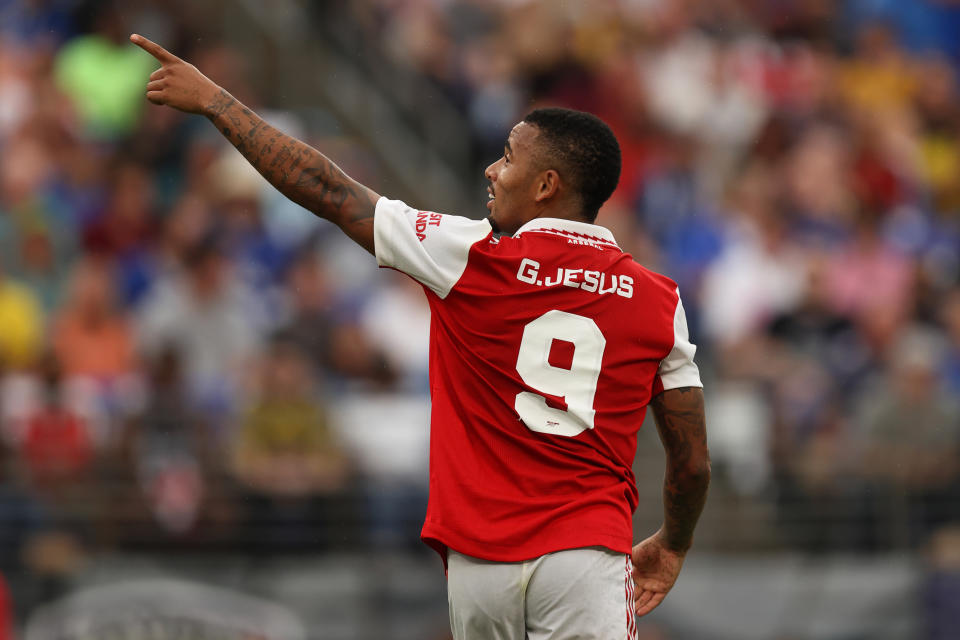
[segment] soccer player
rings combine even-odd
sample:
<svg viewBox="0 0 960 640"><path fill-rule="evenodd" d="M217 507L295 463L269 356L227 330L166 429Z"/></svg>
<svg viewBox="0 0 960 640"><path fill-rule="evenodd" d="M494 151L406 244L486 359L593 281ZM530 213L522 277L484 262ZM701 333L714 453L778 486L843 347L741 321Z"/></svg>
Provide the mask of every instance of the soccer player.
<svg viewBox="0 0 960 640"><path fill-rule="evenodd" d="M145 95L151 102L206 116L266 179L291 200L335 224L384 265L406 273L422 285L432 312L430 364L432 403L429 505L421 538L440 553L448 570L448 597L454 638L486 640L592 638L606 640L636 637L635 617L647 614L661 602L677 578L705 500L710 474L700 379L676 284L643 268L620 249L610 231L593 223L600 207L618 184L620 149L610 129L594 116L564 109L534 110L510 131L502 157L487 168L490 216L480 221L413 209L357 183L317 150L276 130L189 64L139 34L130 38L162 64L149 78ZM663 526L654 534L633 547L632 517L638 498L632 471L637 431L650 404L667 457Z"/></svg>

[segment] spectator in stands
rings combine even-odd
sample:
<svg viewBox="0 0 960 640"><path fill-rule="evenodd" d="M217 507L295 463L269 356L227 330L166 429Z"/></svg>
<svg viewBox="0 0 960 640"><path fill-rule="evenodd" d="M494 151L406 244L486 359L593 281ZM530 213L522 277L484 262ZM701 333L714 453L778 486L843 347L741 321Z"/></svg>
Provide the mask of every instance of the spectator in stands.
<svg viewBox="0 0 960 640"><path fill-rule="evenodd" d="M844 64L839 75L841 94L853 110L875 111L900 108L912 100L916 87L916 78L912 72L911 63L897 43L897 35L891 25L880 21L863 25L856 37L856 54Z"/></svg>
<svg viewBox="0 0 960 640"><path fill-rule="evenodd" d="M112 454L109 486L104 488L115 506L107 520L109 539L127 547L142 548L175 546L184 547L219 544L227 545L234 539L230 530L235 521L235 509L224 481L227 466L218 451L218 443L203 416L191 408L182 369L181 354L173 344L161 348L149 364L149 392L143 407L124 424L122 436Z"/></svg>
<svg viewBox="0 0 960 640"><path fill-rule="evenodd" d="M91 377L108 385L135 371L137 366L131 326L114 301L115 284L110 263L97 258L88 258L76 264L72 272L67 296L52 325L51 341L62 364L65 375Z"/></svg>
<svg viewBox="0 0 960 640"><path fill-rule="evenodd" d="M874 389L864 396L857 417L861 428L856 445L860 452L859 473L869 482L885 516L895 518L887 527L893 535L905 536L906 540L892 540L901 543L905 541L914 545L925 540L932 531L955 516L951 505L957 504L960 479L960 407L955 396L947 392L937 376L944 349L942 335L925 328L913 325L901 334L891 349L889 370ZM908 529L897 531L897 524L907 525ZM902 514L889 512L898 508L905 510ZM898 519L905 513L907 520Z"/></svg>
<svg viewBox="0 0 960 640"><path fill-rule="evenodd" d="M40 302L31 289L9 278L0 265L0 362L5 370L26 368L34 363L42 348L44 319Z"/></svg>
<svg viewBox="0 0 960 640"><path fill-rule="evenodd" d="M115 261L117 282L114 287L118 292L119 302L126 306L136 303L149 288L153 274L153 266L150 254L158 226L154 211L155 190L152 176L148 167L129 160L119 160L109 173L111 190L104 208L83 230L83 242L86 252Z"/></svg>
<svg viewBox="0 0 960 640"><path fill-rule="evenodd" d="M234 448L234 471L237 479L248 491L247 505L249 517L246 533L253 540L277 551L321 547L338 538L343 520L347 483L350 476L350 463L328 426L325 406L320 403L316 380L307 361L287 337L277 336L273 341L261 365L259 396L244 416Z"/></svg>
<svg viewBox="0 0 960 640"><path fill-rule="evenodd" d="M46 317L54 312L61 298L65 271L58 265L49 233L44 230L38 229L29 231L21 235L19 250L20 265L19 274L24 284L30 288L38 297Z"/></svg>
<svg viewBox="0 0 960 640"><path fill-rule="evenodd" d="M96 481L96 454L93 435L63 378L60 364L52 352L42 358L37 375L39 395L23 415L13 472L20 476L29 498L25 500L12 491L6 492L7 508L12 508L13 524L27 527L27 533L17 540L22 562L35 578L40 591L34 597L47 598L59 596L67 589L69 577L77 570L85 554L84 541L92 536L103 511L109 510L110 505L101 500Z"/></svg>
<svg viewBox="0 0 960 640"><path fill-rule="evenodd" d="M40 370L42 400L24 417L20 453L29 484L41 494L56 498L63 492L69 492L78 485L88 481L94 457L93 439L85 421L65 400L62 388L62 375L61 366L54 354L49 354L43 359Z"/></svg>
<svg viewBox="0 0 960 640"><path fill-rule="evenodd" d="M109 0L92 6L95 31L81 35L67 42L57 53L54 71L59 87L69 95L81 114L86 134L96 140L115 140L132 132L138 123L143 107L140 97L140 88L154 67L150 58L124 45L128 29L125 22L121 3L116 0Z"/></svg>
<svg viewBox="0 0 960 640"><path fill-rule="evenodd" d="M378 287L372 292L361 314L360 323L374 353L381 354L385 361L387 371L396 371L403 390L427 394L429 387L428 372L427 368L429 351L429 310L422 296L422 290L414 281L399 274L390 274L393 278L389 286ZM414 326L420 330L411 330Z"/></svg>
<svg viewBox="0 0 960 640"><path fill-rule="evenodd" d="M296 257L287 271L285 287L290 317L283 322L285 334L308 358L318 373L327 376L328 382L361 381L377 387L389 387L397 380L397 371L388 361L386 355L374 346L362 329L341 309L328 277L315 252L308 248Z"/></svg>
<svg viewBox="0 0 960 640"><path fill-rule="evenodd" d="M238 408L241 390L246 381L244 375L261 347L261 330L249 313L250 293L235 277L231 270L232 265L222 251L214 237L206 236L187 251L183 272L174 271L164 275L141 306L137 320L142 352L149 358L154 358L160 350L174 344L179 352L193 405L208 415L213 427L219 431L227 428Z"/></svg>
<svg viewBox="0 0 960 640"><path fill-rule="evenodd" d="M960 626L960 609L954 605L960 600L960 528L955 525L941 529L935 533L927 547L927 559L929 566L929 573L921 591L924 611L923 637L929 640L948 640Z"/></svg>
<svg viewBox="0 0 960 640"><path fill-rule="evenodd" d="M960 131L960 94L956 70L943 59L936 58L922 62L918 71L919 88L916 93L916 108L920 128L918 141L922 176L933 192L933 204L936 210L943 212L955 210L960 206L960 182L955 177L960 174L960 149L956 144L957 131Z"/></svg>
<svg viewBox="0 0 960 640"><path fill-rule="evenodd" d="M914 267L906 256L884 241L876 214L865 211L860 214L852 238L839 247L827 266L826 281L830 303L835 311L853 319L872 349L881 353L896 340L914 305L912 286L914 282Z"/></svg>
<svg viewBox="0 0 960 640"><path fill-rule="evenodd" d="M944 382L946 389L960 398L960 291L951 290L942 301L938 311L938 319L945 328L946 347L943 355L942 368L940 377Z"/></svg>
<svg viewBox="0 0 960 640"><path fill-rule="evenodd" d="M180 194L163 220L159 236L151 248L157 264L158 277L162 279L176 276L188 261L192 248L198 246L211 232L214 218L212 208L206 197L201 192L188 190Z"/></svg>
<svg viewBox="0 0 960 640"><path fill-rule="evenodd" d="M735 183L730 201L732 237L724 249L705 270L701 299L703 307L705 334L721 347L732 347L749 338L776 314L795 307L803 291L804 277L804 256L777 205L778 189L782 184L780 175L758 164L751 164Z"/></svg>
<svg viewBox="0 0 960 640"><path fill-rule="evenodd" d="M136 354L134 328L126 314L115 302L115 282L110 264L98 258L88 258L77 263L72 271L66 297L52 324L50 341L66 379L70 381L82 381L91 386L107 414L114 417L125 415L135 406L139 396L138 358Z"/></svg>
<svg viewBox="0 0 960 640"><path fill-rule="evenodd" d="M251 301L258 303L258 308L247 312L255 315L269 328L274 327L279 319L281 289L278 285L281 272L290 256L267 234L264 217L263 179L234 149L227 149L222 152L208 170L207 183L209 195L215 214L217 235L225 252L230 258L237 276L252 292Z"/></svg>

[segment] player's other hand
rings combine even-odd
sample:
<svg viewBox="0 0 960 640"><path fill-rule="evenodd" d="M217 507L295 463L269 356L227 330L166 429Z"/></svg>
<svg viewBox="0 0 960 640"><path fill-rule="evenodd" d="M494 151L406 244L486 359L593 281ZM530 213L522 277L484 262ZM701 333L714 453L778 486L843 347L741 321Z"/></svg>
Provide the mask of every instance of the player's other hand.
<svg viewBox="0 0 960 640"><path fill-rule="evenodd" d="M678 576L686 554L666 548L659 532L634 546L631 555L633 567L633 579L635 586L635 612L637 616L644 616L658 606L673 586Z"/></svg>
<svg viewBox="0 0 960 640"><path fill-rule="evenodd" d="M205 114L206 110L221 91L220 87L205 76L193 65L186 62L150 40L138 34L134 34L129 37L132 42L146 51L161 63L161 67L152 73L146 86L146 98L155 104L169 106L188 113Z"/></svg>

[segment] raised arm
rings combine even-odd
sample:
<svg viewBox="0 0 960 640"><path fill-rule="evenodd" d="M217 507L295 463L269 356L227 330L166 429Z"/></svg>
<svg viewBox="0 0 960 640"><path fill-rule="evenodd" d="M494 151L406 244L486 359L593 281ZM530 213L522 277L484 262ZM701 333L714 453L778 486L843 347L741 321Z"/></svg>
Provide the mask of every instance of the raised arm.
<svg viewBox="0 0 960 640"><path fill-rule="evenodd" d="M698 387L684 387L665 391L650 401L660 438L665 450L667 461L663 492L664 508L664 522L659 531L634 547L633 553L636 611L638 615L645 615L661 602L676 580L686 554L692 543L694 529L704 506L711 474L709 453L706 438L703 390Z"/></svg>
<svg viewBox="0 0 960 640"><path fill-rule="evenodd" d="M146 96L151 102L206 116L264 178L288 198L315 214L336 224L350 237L370 253L374 253L373 217L378 194L346 175L336 164L312 147L277 130L204 75L196 68L143 36L134 34L129 39L161 62L161 67L151 75L146 88Z"/></svg>

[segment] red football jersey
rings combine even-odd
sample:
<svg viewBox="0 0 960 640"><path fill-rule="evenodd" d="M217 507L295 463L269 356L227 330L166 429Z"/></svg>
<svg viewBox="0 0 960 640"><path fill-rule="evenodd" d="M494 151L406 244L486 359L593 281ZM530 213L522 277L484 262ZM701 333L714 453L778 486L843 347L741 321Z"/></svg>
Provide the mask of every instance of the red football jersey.
<svg viewBox="0 0 960 640"><path fill-rule="evenodd" d="M431 424L429 505L421 537L445 557L446 546L473 557L497 561L520 561L563 549L597 545L628 554L632 545L632 515L638 500L632 469L638 431L652 396L665 389L701 384L675 282L642 267L618 247L611 233L601 226L565 220L535 218L511 237L495 238L489 222L414 210L401 202L380 199L375 214L375 242L378 264L405 272L423 285L431 308L430 352Z"/></svg>

